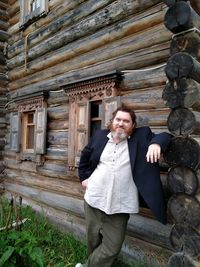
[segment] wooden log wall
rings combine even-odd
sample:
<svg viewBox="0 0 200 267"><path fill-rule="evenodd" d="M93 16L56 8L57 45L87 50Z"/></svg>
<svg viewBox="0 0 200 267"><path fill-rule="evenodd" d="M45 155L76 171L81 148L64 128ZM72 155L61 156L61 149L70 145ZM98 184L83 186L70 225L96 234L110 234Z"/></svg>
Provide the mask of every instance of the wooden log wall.
<svg viewBox="0 0 200 267"><path fill-rule="evenodd" d="M178 266L200 266L200 236L199 232L200 228L200 201L199 193L200 191L199 177L200 159L200 147L199 142L192 137L191 134L199 135L199 121L200 117L199 108L199 102L200 98L199 91L200 81L197 73L200 69L199 45L200 27L200 17L188 2L180 1L175 2L166 0L165 2L170 6L165 15L165 24L167 28L175 34L170 45L170 57L165 68L165 73L168 78L168 82L163 91L163 98L171 109L167 122L169 131L174 135L165 157L166 160L171 168L168 173L167 180L168 187L172 194L168 202L168 210L174 224L171 230L170 237L171 244L174 249L174 253L169 259L167 267ZM185 21L181 20L184 15Z"/></svg>
<svg viewBox="0 0 200 267"><path fill-rule="evenodd" d="M155 132L168 131L167 122L171 107L165 105L166 100L162 99L163 89L166 85L165 65L169 58L172 33L164 26L164 18L168 8L161 0L146 0L142 1L124 0L80 0L76 1L66 0L49 0L49 13L32 23L22 30L19 29L19 23L20 13L19 0L8 0L9 27L7 32L9 36L7 48L7 63L9 82L8 86L10 99L7 105L7 132L4 156L6 180L7 197L11 193L22 196L24 204L29 204L39 211L44 211L52 221L83 239L85 231L83 205L83 191L76 172L67 170L69 125L69 99L61 88L69 83L118 70L123 73L123 80L119 87L119 93L122 101L136 110L138 127L144 125L150 125ZM32 161L17 162L16 153L10 150L9 130L10 130L9 120L11 111L16 110L15 100L36 94L41 91L49 91L49 96L47 102L47 146L43 166L38 166ZM172 252L173 247L170 241L170 236L172 225L163 226L155 220L152 214L143 210L139 215L132 217L129 222L127 234L122 253L126 258L146 260L151 265L157 262L158 266L165 266ZM182 81L189 96L180 103L186 102L195 106L199 106L196 96L199 91L198 82L192 81L191 89L188 88L189 79ZM160 162L163 167L162 180L167 196L168 194L166 166ZM194 125L198 132L198 116L194 116Z"/></svg>
<svg viewBox="0 0 200 267"><path fill-rule="evenodd" d="M6 51L5 52L7 42L9 36L7 32L9 26L8 19L9 19L7 9L8 11L8 5L7 1L0 1L0 194L3 190L4 188L3 180L4 182L4 171L3 156L3 152L5 144L6 127L5 110L5 106L7 102L7 85L8 79L7 74L6 59L5 55Z"/></svg>

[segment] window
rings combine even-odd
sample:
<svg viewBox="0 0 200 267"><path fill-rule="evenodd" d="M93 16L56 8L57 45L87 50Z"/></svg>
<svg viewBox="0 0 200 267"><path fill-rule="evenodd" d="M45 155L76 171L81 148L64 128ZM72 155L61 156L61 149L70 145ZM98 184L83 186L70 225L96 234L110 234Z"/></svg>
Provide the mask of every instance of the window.
<svg viewBox="0 0 200 267"><path fill-rule="evenodd" d="M40 17L47 14L48 10L48 0L20 0L20 28L23 28L30 23Z"/></svg>
<svg viewBox="0 0 200 267"><path fill-rule="evenodd" d="M43 98L37 98L28 100L22 103L18 102L18 111L11 113L10 121L11 125L10 138L10 149L18 153L19 160L30 160L38 162L36 163L41 163L41 155L45 153L46 143L46 125L47 113L46 104L43 100Z"/></svg>
<svg viewBox="0 0 200 267"><path fill-rule="evenodd" d="M121 79L121 74L118 72L114 72L109 74L100 76L85 80L79 81L75 83L69 84L64 87L65 92L69 97L69 121L68 154L68 166L69 170L74 170L78 165L80 157L81 152L83 148L88 142L91 137L95 132L97 130L101 128L105 128L109 122L113 112L117 107L120 103L120 96L118 96L118 86Z"/></svg>

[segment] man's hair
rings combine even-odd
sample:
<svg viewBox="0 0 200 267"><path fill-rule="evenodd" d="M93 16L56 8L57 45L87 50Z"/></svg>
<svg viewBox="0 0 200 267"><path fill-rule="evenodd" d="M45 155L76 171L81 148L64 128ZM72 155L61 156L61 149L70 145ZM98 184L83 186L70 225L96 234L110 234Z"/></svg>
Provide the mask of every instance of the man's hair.
<svg viewBox="0 0 200 267"><path fill-rule="evenodd" d="M108 129L112 128L111 127L112 122L116 115L118 111L126 112L130 114L132 121L134 125L133 129L137 128L136 127L136 116L134 110L124 104L123 104L115 110L112 114L112 118L108 126Z"/></svg>

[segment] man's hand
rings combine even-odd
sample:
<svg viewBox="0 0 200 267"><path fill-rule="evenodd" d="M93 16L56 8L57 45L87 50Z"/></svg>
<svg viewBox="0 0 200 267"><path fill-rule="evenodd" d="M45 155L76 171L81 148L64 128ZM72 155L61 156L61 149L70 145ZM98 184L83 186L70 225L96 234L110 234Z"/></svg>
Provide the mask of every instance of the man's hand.
<svg viewBox="0 0 200 267"><path fill-rule="evenodd" d="M83 188L87 188L88 186L88 179L84 179L86 180L82 181L82 184Z"/></svg>
<svg viewBox="0 0 200 267"><path fill-rule="evenodd" d="M161 148L159 144L151 144L148 148L148 150L146 156L147 162L149 162L153 163L158 161L161 155Z"/></svg>

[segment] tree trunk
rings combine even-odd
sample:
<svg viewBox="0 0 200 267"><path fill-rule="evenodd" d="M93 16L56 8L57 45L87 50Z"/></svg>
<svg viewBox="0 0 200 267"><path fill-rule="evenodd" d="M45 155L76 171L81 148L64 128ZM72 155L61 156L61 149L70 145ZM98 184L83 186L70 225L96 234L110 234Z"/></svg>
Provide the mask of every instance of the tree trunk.
<svg viewBox="0 0 200 267"><path fill-rule="evenodd" d="M191 169L187 167L182 166L178 166L170 169L167 176L167 185L170 191L175 194L178 193L184 193L190 195L194 195L198 188L198 179L196 173Z"/></svg>
<svg viewBox="0 0 200 267"><path fill-rule="evenodd" d="M174 4L174 5L170 7L166 13L164 22L167 29L174 33L178 33L196 27L196 28L200 28L200 20L199 16L192 8L188 3L181 1Z"/></svg>
<svg viewBox="0 0 200 267"><path fill-rule="evenodd" d="M190 55L186 53L182 52L178 53L177 53L169 58L167 65L165 69L165 72L169 80L179 79L184 77L189 78L191 78L198 82L200 82L200 63Z"/></svg>
<svg viewBox="0 0 200 267"><path fill-rule="evenodd" d="M172 39L170 47L170 54L173 55L179 52L185 52L196 58L198 60L200 60L200 36L198 32L194 30L194 31L183 34L178 35L173 37Z"/></svg>
<svg viewBox="0 0 200 267"><path fill-rule="evenodd" d="M189 256L183 252L177 252L179 253L174 253L169 259L168 264L167 262L167 267L199 267L200 265L200 263L194 260Z"/></svg>
<svg viewBox="0 0 200 267"><path fill-rule="evenodd" d="M168 107L172 108L183 107L187 108L192 107L194 111L195 110L200 110L200 84L195 81L191 79L183 78L172 81L169 81L166 85L163 91L162 96L163 99Z"/></svg>
<svg viewBox="0 0 200 267"><path fill-rule="evenodd" d="M167 123L169 131L173 134L177 136L180 135L187 136L192 133L200 134L200 113L198 112L193 112L190 110L186 108L176 108L171 111L168 117L168 119Z"/></svg>
<svg viewBox="0 0 200 267"><path fill-rule="evenodd" d="M191 257L198 257L200 254L200 235L198 231L190 226L186 224L181 223L179 224L175 224L172 229L171 232L170 236L172 245L176 251L182 252L187 254ZM174 267L176 266L175 264Z"/></svg>
<svg viewBox="0 0 200 267"><path fill-rule="evenodd" d="M180 193L179 194L175 194L171 196L168 202L168 210L171 217L174 223L181 223L189 225L193 227L198 227L200 224L200 204L198 200L195 197Z"/></svg>
<svg viewBox="0 0 200 267"><path fill-rule="evenodd" d="M193 169L194 170L198 169L200 166L200 147L198 143L198 142L191 138L187 137L183 137L179 136L181 137L174 137L172 138L168 148L164 155L164 157L167 163L171 166L178 166L176 165L186 166Z"/></svg>

